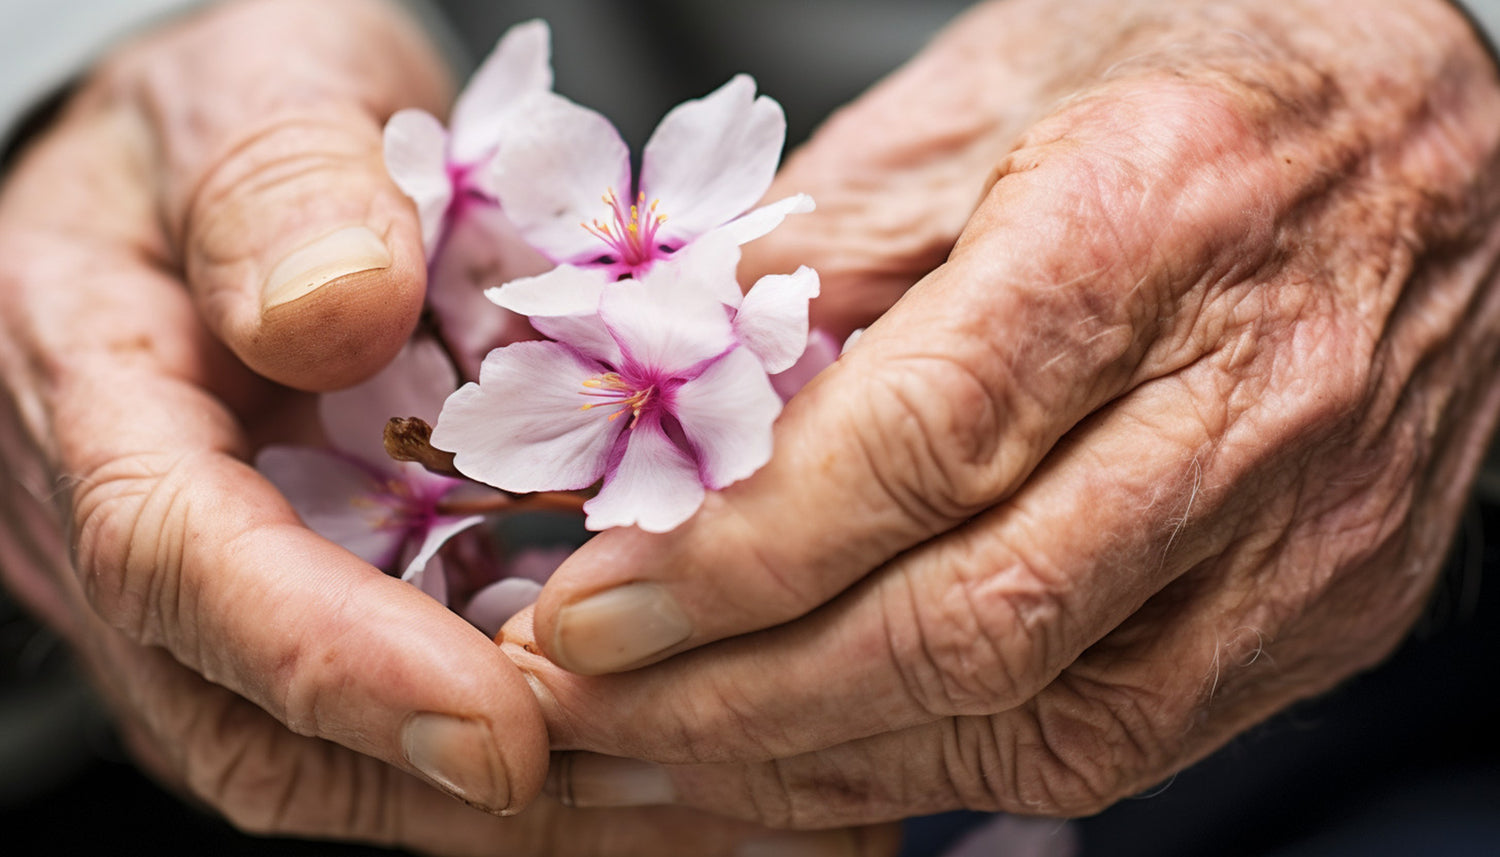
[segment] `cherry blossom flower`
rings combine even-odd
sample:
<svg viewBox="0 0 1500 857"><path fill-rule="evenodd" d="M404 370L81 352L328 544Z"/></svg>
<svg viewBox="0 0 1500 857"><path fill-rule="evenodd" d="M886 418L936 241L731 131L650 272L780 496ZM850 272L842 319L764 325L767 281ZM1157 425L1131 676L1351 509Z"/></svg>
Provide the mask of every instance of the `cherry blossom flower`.
<svg viewBox="0 0 1500 857"><path fill-rule="evenodd" d="M490 164L500 146L504 127L523 120L516 109L530 94L550 92L552 84L548 26L542 21L531 21L511 28L465 86L452 111L451 134L435 116L414 108L394 113L385 127L384 152L388 171L397 185L417 204L429 269L428 300L444 339L466 373L472 375L484 353L497 344L519 337L525 326L507 313L498 313L481 302L482 291L516 277L544 271L551 264L522 240L502 211L492 182Z"/></svg>
<svg viewBox="0 0 1500 857"><path fill-rule="evenodd" d="M772 425L782 406L768 375L792 366L807 340L806 302L817 290L817 275L806 267L794 274L763 279L734 311L715 296L732 290L737 245L732 255L701 251L684 254L635 278L606 285L573 273L557 310L589 305L580 295L593 287L595 313L535 317L532 324L557 341L516 343L494 351L485 359L478 384L468 384L448 398L431 439L436 447L456 452L456 468L474 479L513 492L582 489L602 480L599 492L584 505L589 529L634 525L653 533L673 529L696 511L706 494L749 476L770 458ZM801 296L800 331L793 307Z"/></svg>
<svg viewBox="0 0 1500 857"><path fill-rule="evenodd" d="M756 283L749 292L742 295L736 274L740 253L736 236L721 230L702 237L645 276L653 282L689 283L705 297L716 299L729 318L735 336L762 360L765 370L773 375L790 370L809 345L808 303L820 291L817 274L805 267L790 275L768 275ZM488 298L503 308L530 318L532 326L544 334L558 340L597 339L605 335L597 314L602 296L612 289L614 281L583 268L564 266L548 274L516 280L486 292ZM813 374L825 367L825 363L812 370Z"/></svg>
<svg viewBox="0 0 1500 857"><path fill-rule="evenodd" d="M469 482L431 473L419 465L391 460L383 449L383 429L390 416L414 416L430 419L440 408L444 396L458 381L442 350L430 340L416 340L408 344L388 368L364 384L320 397L319 416L334 449L271 446L257 456L256 468L282 492L309 528L351 551L373 565L413 583L446 604L448 600L446 577L435 554L446 541L485 520L482 515L448 514L442 503Z"/></svg>
<svg viewBox="0 0 1500 857"><path fill-rule="evenodd" d="M601 282L642 274L702 236L721 230L741 245L774 229L788 214L813 210L812 199L801 193L750 211L771 185L785 139L785 116L775 100L757 94L752 78L740 74L708 96L680 104L665 116L645 145L638 182L632 178L628 147L605 117L551 92L532 93L520 108L527 121L508 124L502 132L501 154L493 161L493 183L499 199L523 238L561 267L540 278L578 276L569 269L584 269Z"/></svg>

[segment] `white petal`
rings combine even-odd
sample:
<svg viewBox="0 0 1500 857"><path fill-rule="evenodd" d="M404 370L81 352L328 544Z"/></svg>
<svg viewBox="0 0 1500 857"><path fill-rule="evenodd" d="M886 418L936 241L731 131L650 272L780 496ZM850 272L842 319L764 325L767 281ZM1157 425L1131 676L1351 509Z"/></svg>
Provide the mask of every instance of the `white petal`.
<svg viewBox="0 0 1500 857"><path fill-rule="evenodd" d="M698 458L701 481L710 488L719 489L751 475L770 459L772 448L772 425L781 411L782 401L775 391L757 357L741 347L714 363L699 377L689 381L677 390L674 411Z"/></svg>
<svg viewBox="0 0 1500 857"><path fill-rule="evenodd" d="M792 367L780 373L773 375L771 379L773 386L784 401L789 400L819 373L837 360L839 356L839 345L831 335L820 329L813 329L809 334L806 346L801 356Z"/></svg>
<svg viewBox="0 0 1500 857"><path fill-rule="evenodd" d="M590 401L581 382L608 370L561 343L522 341L491 352L482 363L480 382L462 387L446 401L431 439L435 447L456 452L456 467L467 476L505 490L519 492L578 489L591 485L603 475L614 438L624 427L621 421L609 422L607 408L583 409Z"/></svg>
<svg viewBox="0 0 1500 857"><path fill-rule="evenodd" d="M447 154L448 134L437 119L424 111L406 108L391 116L384 129L384 157L387 170L397 186L416 203L427 254L431 257L440 242L444 218L453 197L452 181L447 170Z"/></svg>
<svg viewBox="0 0 1500 857"><path fill-rule="evenodd" d="M769 275L760 279L745 296L734 318L734 330L739 339L760 358L767 372L773 374L782 372L794 365L806 347L809 333L808 304L819 292L819 280L816 270L803 266L791 275Z"/></svg>
<svg viewBox="0 0 1500 857"><path fill-rule="evenodd" d="M624 454L619 463L607 476L598 494L583 505L587 515L585 526L592 530L634 525L648 532L667 532L687 520L700 506L705 495L696 465L667 435L656 420L643 419L628 433Z"/></svg>
<svg viewBox="0 0 1500 857"><path fill-rule="evenodd" d="M564 264L539 275L511 281L486 291L485 295L494 304L525 316L559 316L592 315L597 313L601 296L606 286L614 280L607 271L596 268L582 268Z"/></svg>
<svg viewBox="0 0 1500 857"><path fill-rule="evenodd" d="M498 146L505 122L521 121L510 115L511 110L523 97L532 93L551 91L554 76L550 65L550 33L546 22L534 20L512 26L501 38L494 49L471 77L456 101L451 118L453 133L453 155L460 163L472 163L486 156Z"/></svg>
<svg viewBox="0 0 1500 857"><path fill-rule="evenodd" d="M502 205L528 243L556 262L588 262L605 253L605 245L582 225L605 217L609 210L601 197L612 188L617 195L630 194L631 178L628 147L605 117L550 92L530 95L517 108L518 120L507 124L502 136L501 148L493 162L493 183Z"/></svg>
<svg viewBox="0 0 1500 857"><path fill-rule="evenodd" d="M486 297L503 308L531 317L533 327L543 334L573 347L588 356L616 367L620 359L619 348L598 316L601 295L614 279L606 270L595 268L581 268L565 264L540 275L510 282L486 292Z"/></svg>
<svg viewBox="0 0 1500 857"><path fill-rule="evenodd" d="M409 565L407 573L402 576L403 580L412 584L441 604L448 605L448 595L447 576L443 561L435 556L418 567Z"/></svg>
<svg viewBox="0 0 1500 857"><path fill-rule="evenodd" d="M651 200L660 200L660 211L667 216L662 233L683 241L701 235L746 211L764 195L774 176L784 143L786 124L780 105L766 96L756 97L754 80L739 74L707 97L682 103L665 116L644 148L640 189Z"/></svg>
<svg viewBox="0 0 1500 857"><path fill-rule="evenodd" d="M723 231L734 237L736 243L743 244L763 236L778 227L786 217L791 214L812 212L815 208L813 198L806 194L797 194L755 209L723 225L718 231Z"/></svg>
<svg viewBox="0 0 1500 857"><path fill-rule="evenodd" d="M378 474L343 456L317 449L275 446L262 450L256 458L256 469L286 497L308 528L379 568L387 569L395 563L405 533L383 527L388 507L378 501L384 482Z"/></svg>
<svg viewBox="0 0 1500 857"><path fill-rule="evenodd" d="M726 306L737 307L743 298L736 273L741 254L738 242L729 234L719 230L710 233L686 245L678 252L656 264L639 278L651 282L653 290L665 283L688 283L693 288L710 294Z"/></svg>
<svg viewBox="0 0 1500 857"><path fill-rule="evenodd" d="M534 580L521 577L512 577L500 580L483 588L473 596L462 612L462 616L487 636L494 637L512 616L534 603L542 590L542 585Z"/></svg>
<svg viewBox="0 0 1500 857"><path fill-rule="evenodd" d="M663 266L657 266L642 280L623 280L609 287L601 298L599 315L620 347L626 364L664 374L684 372L729 350L735 343L727 311L720 301L693 283L658 274Z"/></svg>
<svg viewBox="0 0 1500 857"><path fill-rule="evenodd" d="M410 580L425 568L441 546L458 533L483 522L484 516L477 515L460 518L438 518L428 530L422 542L404 570L401 579Z"/></svg>
<svg viewBox="0 0 1500 857"><path fill-rule="evenodd" d="M370 465L394 473L394 464L385 451L383 440L385 426L391 417L417 417L429 423L436 419L446 397L458 384L457 374L439 345L429 339L419 338L408 343L388 366L373 378L349 389L323 395L319 400L320 419L331 444Z"/></svg>
<svg viewBox="0 0 1500 857"><path fill-rule="evenodd" d="M540 333L575 349L585 356L613 368L618 368L622 363L623 357L618 344L598 314L577 316L537 317L531 319L532 326Z"/></svg>

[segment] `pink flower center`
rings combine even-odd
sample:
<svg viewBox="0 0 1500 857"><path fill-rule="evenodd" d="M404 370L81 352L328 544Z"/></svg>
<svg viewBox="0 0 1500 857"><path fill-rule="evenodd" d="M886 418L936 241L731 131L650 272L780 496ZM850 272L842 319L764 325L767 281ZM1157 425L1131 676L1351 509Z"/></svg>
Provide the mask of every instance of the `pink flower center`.
<svg viewBox="0 0 1500 857"><path fill-rule="evenodd" d="M657 233L667 219L667 215L658 213L659 200L653 200L647 205L644 193L639 193L633 205L626 207L611 187L601 199L612 211L608 220L582 224L585 229L605 243L614 258L608 261L624 268L635 269L666 255L656 244Z"/></svg>
<svg viewBox="0 0 1500 857"><path fill-rule="evenodd" d="M421 538L430 529L436 516L436 504L447 489L428 493L418 490L406 480L398 477L383 479L376 493L355 499L356 505L373 510L383 510L376 528L382 531L404 534L408 538Z"/></svg>
<svg viewBox="0 0 1500 857"><path fill-rule="evenodd" d="M581 410L590 410L597 407L614 407L618 408L607 418L612 422L628 412L633 415L629 428L634 428L640 417L642 410L647 407L657 392L655 384L639 388L631 384L614 371L585 379L581 384L587 389L581 394L608 400L581 405Z"/></svg>

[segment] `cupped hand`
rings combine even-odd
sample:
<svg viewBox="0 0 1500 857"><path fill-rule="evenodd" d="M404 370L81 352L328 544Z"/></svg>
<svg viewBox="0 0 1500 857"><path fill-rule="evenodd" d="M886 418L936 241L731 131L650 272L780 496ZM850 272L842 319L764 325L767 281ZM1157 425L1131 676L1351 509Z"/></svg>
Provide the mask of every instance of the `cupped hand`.
<svg viewBox="0 0 1500 857"><path fill-rule="evenodd" d="M414 105L437 112L452 94L447 72L415 25L394 3L262 1L219 5L117 50L79 89L53 126L26 149L0 193L0 473L0 562L7 584L69 638L117 713L130 745L154 772L252 832L362 840L445 854L719 854L769 835L746 824L706 820L689 810L579 811L537 797L549 762L546 728L526 679L490 641L440 604L305 529L285 500L244 462L261 443L296 437L313 423L306 391L342 387L375 373L395 354L416 324L426 283L416 211L385 175L380 125L396 109ZM889 836L834 833L798 840L829 854L884 853Z"/></svg>
<svg viewBox="0 0 1500 857"><path fill-rule="evenodd" d="M896 302L843 357L790 402L777 427L773 461L670 534L602 533L557 572L534 611L506 628L507 651L538 679L554 746L578 751L557 767L556 792L579 806L666 800L787 826L825 826L961 807L1086 815L1170 775L1273 712L1382 659L1410 628L1434 579L1500 406L1500 228L1500 88L1493 63L1465 21L1445 2L1114 0L1067 4L1017 0L976 8L907 67L833 119L786 167L776 193L810 191L820 210L746 250L756 266L816 265L824 276L821 323L847 332Z"/></svg>

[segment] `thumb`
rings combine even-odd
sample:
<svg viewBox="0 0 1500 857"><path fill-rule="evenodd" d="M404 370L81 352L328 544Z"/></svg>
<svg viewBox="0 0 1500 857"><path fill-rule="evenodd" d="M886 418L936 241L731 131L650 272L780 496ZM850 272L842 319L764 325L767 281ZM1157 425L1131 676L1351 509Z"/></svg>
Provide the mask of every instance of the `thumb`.
<svg viewBox="0 0 1500 857"><path fill-rule="evenodd" d="M434 109L449 96L446 72L415 24L393 4L349 2L306 3L266 0L220 7L140 52L138 99L155 137L161 214L195 300L208 326L246 365L272 380L303 389L324 390L357 383L384 366L408 338L421 310L427 279L416 212L385 172L380 127L393 110L413 105Z"/></svg>

